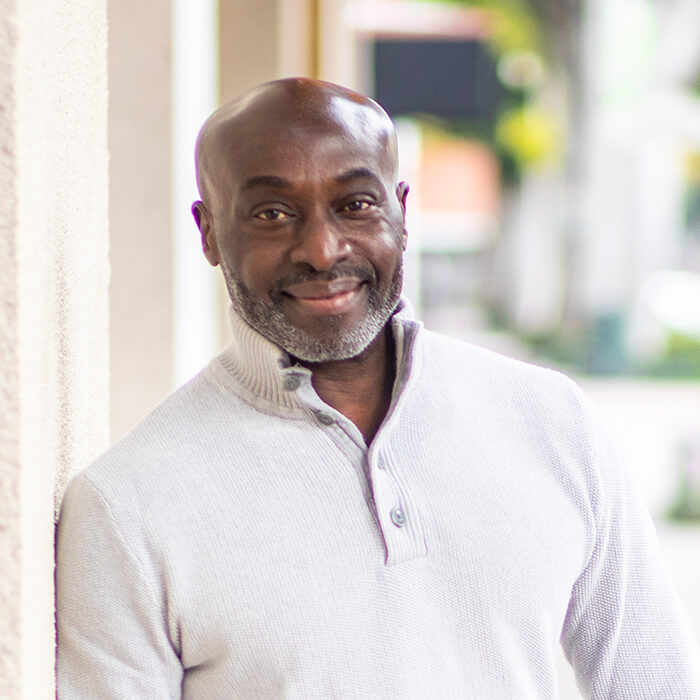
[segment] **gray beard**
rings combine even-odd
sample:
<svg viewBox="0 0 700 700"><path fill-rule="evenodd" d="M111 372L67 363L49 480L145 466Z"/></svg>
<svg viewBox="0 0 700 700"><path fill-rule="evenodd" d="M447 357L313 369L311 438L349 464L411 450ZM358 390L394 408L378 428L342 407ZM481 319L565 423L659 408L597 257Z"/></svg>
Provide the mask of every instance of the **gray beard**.
<svg viewBox="0 0 700 700"><path fill-rule="evenodd" d="M237 277L231 267L224 262L220 262L229 295L234 309L251 327L298 359L310 362L324 362L349 359L357 356L367 348L384 327L396 308L400 297L403 280L403 268L400 264L392 278L390 285L384 290L379 289L373 271L342 266L327 273L298 273L277 283L270 293L271 303L267 304L249 290ZM328 331L323 338L312 335L292 324L285 316L282 309L283 296L279 290L287 284L316 279L329 280L345 276L354 276L365 281L368 289L368 313L354 328L342 328L342 315L330 316Z"/></svg>

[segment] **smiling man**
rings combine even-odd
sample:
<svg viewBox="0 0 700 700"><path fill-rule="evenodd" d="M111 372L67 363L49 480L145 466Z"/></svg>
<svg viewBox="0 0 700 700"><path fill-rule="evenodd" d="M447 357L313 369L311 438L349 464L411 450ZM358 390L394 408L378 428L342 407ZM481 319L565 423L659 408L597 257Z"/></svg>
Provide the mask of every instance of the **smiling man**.
<svg viewBox="0 0 700 700"><path fill-rule="evenodd" d="M220 109L205 123L196 146L200 199L192 208L208 263L221 267L231 299L232 344L191 381L163 402L138 428L72 481L62 506L57 549L58 688L59 699L347 699L558 698L555 657L561 643L587 698L700 699L700 658L696 642L665 575L649 514L607 444L586 401L568 379L431 333L415 320L401 294L407 185L398 179L395 135L389 117L373 101L345 88L305 78L266 83Z"/></svg>

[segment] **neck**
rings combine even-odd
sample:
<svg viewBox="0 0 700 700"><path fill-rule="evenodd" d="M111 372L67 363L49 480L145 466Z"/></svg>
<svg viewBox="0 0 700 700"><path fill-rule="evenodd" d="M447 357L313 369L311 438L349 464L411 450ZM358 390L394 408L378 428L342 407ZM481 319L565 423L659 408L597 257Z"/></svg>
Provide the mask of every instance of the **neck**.
<svg viewBox="0 0 700 700"><path fill-rule="evenodd" d="M393 336L389 322L385 327L361 354L351 359L319 363L299 362L312 370L312 383L321 399L351 420L359 428L368 446L374 437L389 408L395 376L395 352Z"/></svg>

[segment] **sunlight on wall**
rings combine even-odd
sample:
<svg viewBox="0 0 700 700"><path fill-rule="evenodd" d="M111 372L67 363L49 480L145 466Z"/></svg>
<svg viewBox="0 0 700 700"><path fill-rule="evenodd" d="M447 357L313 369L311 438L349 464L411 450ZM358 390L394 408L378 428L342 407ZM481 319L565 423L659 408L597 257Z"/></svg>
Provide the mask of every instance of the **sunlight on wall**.
<svg viewBox="0 0 700 700"><path fill-rule="evenodd" d="M189 210L190 203L198 198L195 181L193 159L195 139L202 123L217 106L218 82L218 3L214 0L176 0L173 4L173 68L172 72L173 124L172 216L174 243L174 354L173 371L175 385L186 381L208 361L217 349L217 291L214 274L202 256L197 230Z"/></svg>

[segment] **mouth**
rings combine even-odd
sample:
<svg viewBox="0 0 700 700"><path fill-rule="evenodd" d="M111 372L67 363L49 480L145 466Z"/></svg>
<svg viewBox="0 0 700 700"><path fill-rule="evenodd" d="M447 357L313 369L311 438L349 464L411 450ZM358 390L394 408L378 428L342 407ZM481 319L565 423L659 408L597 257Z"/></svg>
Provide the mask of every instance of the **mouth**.
<svg viewBox="0 0 700 700"><path fill-rule="evenodd" d="M289 285L282 292L284 297L308 312L321 315L334 314L340 314L347 311L353 306L365 285L365 281L355 278L341 278L328 281L322 281L318 280L301 282Z"/></svg>

